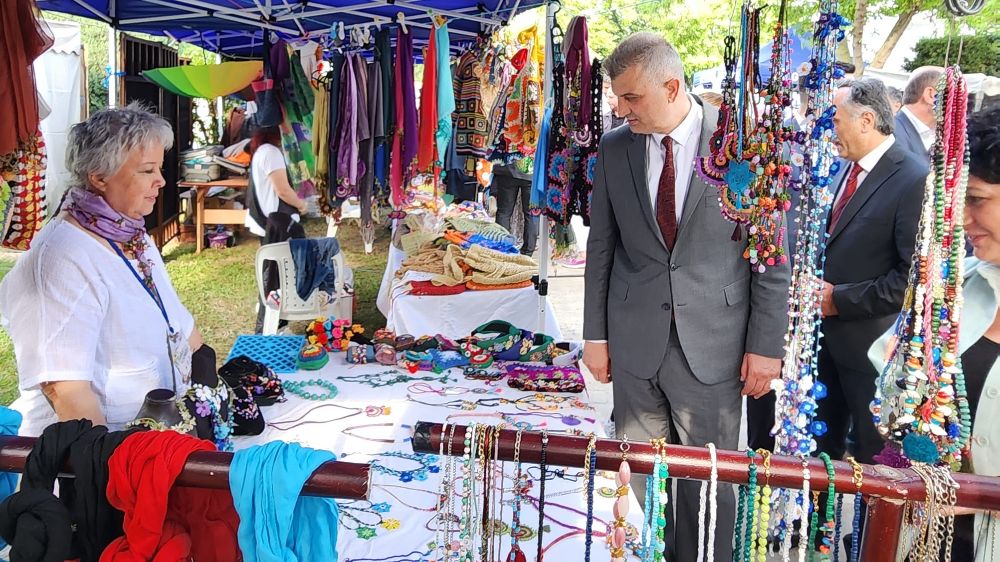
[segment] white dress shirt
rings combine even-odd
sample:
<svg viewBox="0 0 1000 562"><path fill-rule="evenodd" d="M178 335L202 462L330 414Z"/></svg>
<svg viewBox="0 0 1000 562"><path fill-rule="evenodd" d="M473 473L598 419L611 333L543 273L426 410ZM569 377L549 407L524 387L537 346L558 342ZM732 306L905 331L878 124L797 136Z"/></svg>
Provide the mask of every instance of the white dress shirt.
<svg viewBox="0 0 1000 562"><path fill-rule="evenodd" d="M925 149L929 151L936 139L936 131L928 126L906 107L904 106L901 110L914 126L920 137Z"/></svg>
<svg viewBox="0 0 1000 562"><path fill-rule="evenodd" d="M673 153L675 176L675 203L676 219L679 227L689 185L694 168L694 161L698 154L704 112L702 107L692 98L690 111L681 122L669 135L673 141ZM647 185L655 216L656 202L660 176L664 165L665 157L665 149L662 142L667 135L655 133L647 136L646 142L647 152Z"/></svg>
<svg viewBox="0 0 1000 562"><path fill-rule="evenodd" d="M854 164L851 166L861 166L862 170L858 175L858 189L862 185L867 176L874 167L891 147L895 141L894 135L889 135L885 140ZM847 178L850 174L850 168L844 175L839 188L832 208L835 208L843 193Z"/></svg>

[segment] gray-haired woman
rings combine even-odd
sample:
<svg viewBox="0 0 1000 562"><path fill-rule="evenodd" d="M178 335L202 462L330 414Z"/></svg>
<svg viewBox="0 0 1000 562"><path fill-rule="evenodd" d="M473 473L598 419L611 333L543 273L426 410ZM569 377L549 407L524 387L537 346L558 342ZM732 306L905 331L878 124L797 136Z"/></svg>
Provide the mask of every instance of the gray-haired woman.
<svg viewBox="0 0 1000 562"><path fill-rule="evenodd" d="M51 220L39 233L0 286L0 314L15 346L20 396L11 407L23 413L22 435L39 435L47 425L59 420L85 418L118 430L135 417L148 390L159 388L186 388L192 355L203 343L192 316L178 299L157 249L145 231L144 217L150 213L165 182L161 173L164 151L172 147L173 133L166 121L134 104L127 107L100 111L70 130L67 151L67 167L76 182L66 196L63 212Z"/></svg>

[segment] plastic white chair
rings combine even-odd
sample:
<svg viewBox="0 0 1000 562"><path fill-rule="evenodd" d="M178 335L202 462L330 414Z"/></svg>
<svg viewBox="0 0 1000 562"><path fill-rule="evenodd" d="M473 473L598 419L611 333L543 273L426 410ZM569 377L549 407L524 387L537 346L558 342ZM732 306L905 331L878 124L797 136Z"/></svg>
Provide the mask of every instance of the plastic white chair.
<svg viewBox="0 0 1000 562"><path fill-rule="evenodd" d="M336 277L335 286L335 300L324 308L321 304L318 290L314 291L306 301L300 299L296 290L296 275L295 264L290 251L288 241L261 246L256 253L255 271L261 306L265 306L265 311L262 334L267 335L277 334L279 320L304 321L330 316L340 319L352 320L353 304L353 295L346 290L344 283L349 271L344 262L342 251L333 257L333 265ZM277 308L268 304L264 284L264 265L265 261L275 261L278 268L280 303Z"/></svg>

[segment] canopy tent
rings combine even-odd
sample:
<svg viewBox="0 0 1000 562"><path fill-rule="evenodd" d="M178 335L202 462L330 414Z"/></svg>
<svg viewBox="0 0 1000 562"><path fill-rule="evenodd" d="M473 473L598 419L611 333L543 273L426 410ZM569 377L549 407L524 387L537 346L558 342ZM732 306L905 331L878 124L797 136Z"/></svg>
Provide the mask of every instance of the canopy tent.
<svg viewBox="0 0 1000 562"><path fill-rule="evenodd" d="M343 23L346 29L400 22L411 28L417 41L425 41L432 27L433 14L447 17L452 43L459 44L474 41L480 32L505 23L519 12L545 4L543 0L38 0L39 8L102 20L119 30L147 33L198 45L210 51L233 56L260 57L262 49L262 33L266 30L284 38L317 37L327 35L333 25Z"/></svg>

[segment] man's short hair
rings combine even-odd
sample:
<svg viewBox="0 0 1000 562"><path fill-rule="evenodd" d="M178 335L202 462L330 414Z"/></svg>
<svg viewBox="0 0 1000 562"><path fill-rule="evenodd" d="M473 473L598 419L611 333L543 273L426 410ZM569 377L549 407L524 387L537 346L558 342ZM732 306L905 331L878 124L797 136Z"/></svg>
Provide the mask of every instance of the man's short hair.
<svg viewBox="0 0 1000 562"><path fill-rule="evenodd" d="M638 32L624 39L604 61L602 66L609 77L613 80L625 72L628 68L638 65L644 69L647 76L655 80L664 81L670 78L677 78L684 82L684 68L679 55L674 47L660 35L652 32Z"/></svg>
<svg viewBox="0 0 1000 562"><path fill-rule="evenodd" d="M943 67L931 66L924 66L913 71L903 93L903 104L908 105L913 104L918 102L926 89L930 86L936 88L941 77L944 71Z"/></svg>
<svg viewBox="0 0 1000 562"><path fill-rule="evenodd" d="M848 81L844 81L838 84L838 88L847 88L851 91L846 106L858 116L865 111L871 111L875 117L875 129L885 135L893 134L894 122L894 117L889 103L889 99L885 84L881 80L874 78L861 78Z"/></svg>

